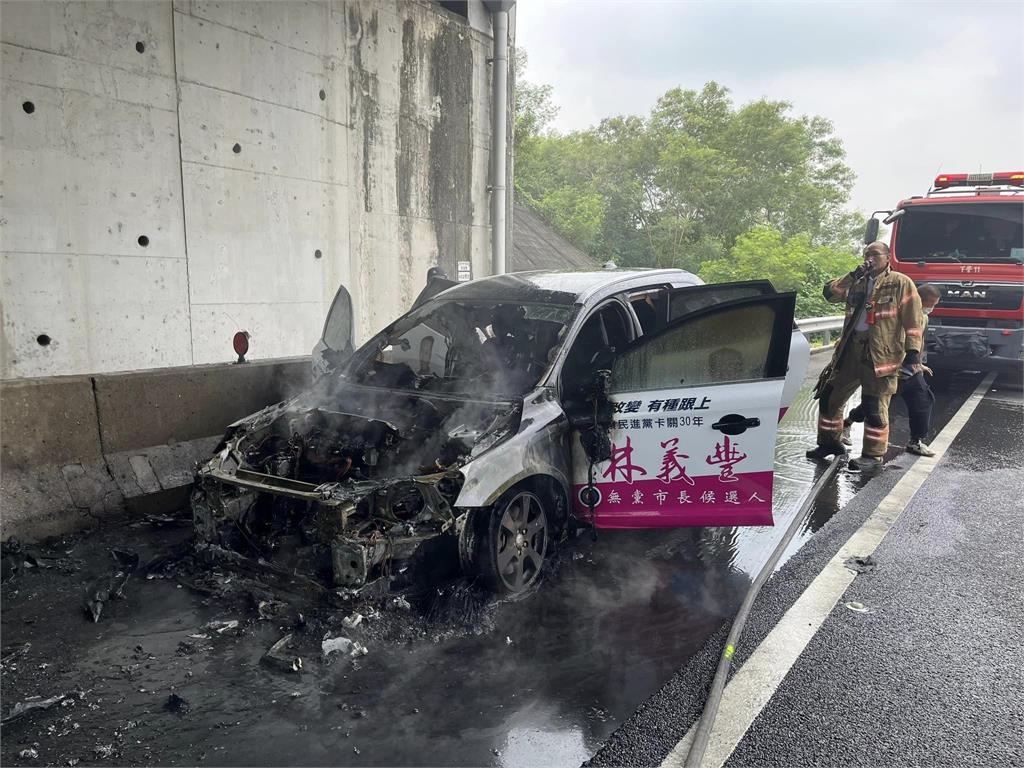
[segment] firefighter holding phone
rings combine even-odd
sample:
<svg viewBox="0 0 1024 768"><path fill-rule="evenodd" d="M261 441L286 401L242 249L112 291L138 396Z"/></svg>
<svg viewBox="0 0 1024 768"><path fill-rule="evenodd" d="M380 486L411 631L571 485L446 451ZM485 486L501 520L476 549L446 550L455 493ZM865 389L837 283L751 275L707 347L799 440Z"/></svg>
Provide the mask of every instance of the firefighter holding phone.
<svg viewBox="0 0 1024 768"><path fill-rule="evenodd" d="M844 405L858 386L862 387L865 426L861 458L851 460L850 468L863 471L879 467L888 445L889 431L889 403L898 386L898 374L902 366L914 372L920 371L924 324L921 300L914 282L906 275L891 271L889 247L876 241L865 249L863 263L850 273L826 284L822 292L828 301L845 303L845 320L842 334L829 364L822 372L815 391L819 404L817 447L807 452L808 458L821 459L846 452L841 442Z"/></svg>

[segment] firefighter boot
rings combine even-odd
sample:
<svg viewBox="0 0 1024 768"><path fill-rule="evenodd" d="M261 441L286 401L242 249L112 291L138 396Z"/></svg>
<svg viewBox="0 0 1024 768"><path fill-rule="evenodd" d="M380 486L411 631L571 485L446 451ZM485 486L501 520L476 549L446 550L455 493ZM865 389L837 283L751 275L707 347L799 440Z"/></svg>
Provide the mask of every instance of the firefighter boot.
<svg viewBox="0 0 1024 768"><path fill-rule="evenodd" d="M849 465L850 470L859 471L862 473L868 473L876 471L882 467L883 461L881 457L864 455L850 460Z"/></svg>
<svg viewBox="0 0 1024 768"><path fill-rule="evenodd" d="M826 444L817 446L816 448L806 451L805 456L810 459L819 460L826 460L831 456L845 455L847 452L845 447L841 443L833 442L826 442Z"/></svg>

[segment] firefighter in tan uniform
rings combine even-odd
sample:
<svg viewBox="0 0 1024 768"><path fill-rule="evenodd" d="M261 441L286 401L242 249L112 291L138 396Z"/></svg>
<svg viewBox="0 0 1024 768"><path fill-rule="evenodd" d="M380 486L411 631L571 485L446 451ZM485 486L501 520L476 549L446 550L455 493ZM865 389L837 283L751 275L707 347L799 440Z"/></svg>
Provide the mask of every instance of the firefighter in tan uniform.
<svg viewBox="0 0 1024 768"><path fill-rule="evenodd" d="M863 470L879 467L888 445L889 430L888 405L898 386L898 372L903 365L916 372L921 370L923 316L921 301L914 283L908 276L891 271L889 249L884 243L876 242L865 248L864 263L851 273L826 284L823 291L826 300L846 303L846 316L842 334L831 361L822 372L814 393L820 404L816 448L807 452L808 458L823 459L846 452L840 440L843 429L843 407L852 394L861 386L865 422L862 456L849 462L852 469Z"/></svg>

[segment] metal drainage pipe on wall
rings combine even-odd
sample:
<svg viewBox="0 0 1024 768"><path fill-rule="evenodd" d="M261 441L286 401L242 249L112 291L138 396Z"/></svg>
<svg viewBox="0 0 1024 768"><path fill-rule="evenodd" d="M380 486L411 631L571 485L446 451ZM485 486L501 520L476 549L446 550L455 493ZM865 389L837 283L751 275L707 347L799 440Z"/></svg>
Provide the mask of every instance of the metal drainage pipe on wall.
<svg viewBox="0 0 1024 768"><path fill-rule="evenodd" d="M491 258L492 274L504 274L506 270L505 250L506 240L506 161L508 149L507 134L508 112L507 86L508 68L508 24L509 12L516 0L485 0L486 5L492 12L493 52L492 67L492 127L493 135L491 151Z"/></svg>

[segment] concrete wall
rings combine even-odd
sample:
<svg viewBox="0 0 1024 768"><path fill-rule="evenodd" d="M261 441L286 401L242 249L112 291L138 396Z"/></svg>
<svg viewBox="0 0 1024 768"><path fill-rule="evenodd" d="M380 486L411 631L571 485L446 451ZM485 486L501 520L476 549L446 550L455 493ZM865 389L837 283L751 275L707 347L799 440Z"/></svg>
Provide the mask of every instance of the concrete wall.
<svg viewBox="0 0 1024 768"><path fill-rule="evenodd" d="M481 0L468 1L468 20L425 0L246 2L175 1L171 2L3 2L0 6L2 52L0 262L2 273L0 379L191 365L229 360L232 334L249 330L253 359L309 354L338 284L353 294L359 341L409 307L431 265L441 263L454 275L457 261L472 261L474 276L486 274L489 262L490 22Z"/></svg>
<svg viewBox="0 0 1024 768"><path fill-rule="evenodd" d="M38 538L65 532L131 509L178 509L186 503L196 463L208 457L228 424L309 386L311 368L308 357L286 360L162 369L135 373L41 378L3 382L0 386L0 495L2 502L0 537Z"/></svg>

